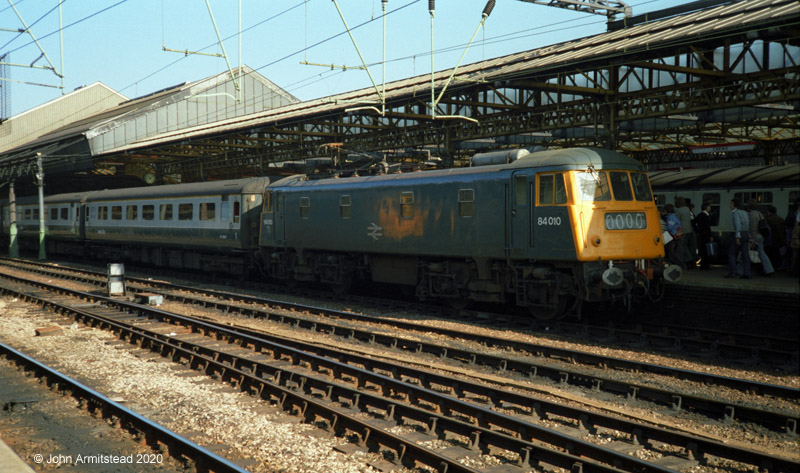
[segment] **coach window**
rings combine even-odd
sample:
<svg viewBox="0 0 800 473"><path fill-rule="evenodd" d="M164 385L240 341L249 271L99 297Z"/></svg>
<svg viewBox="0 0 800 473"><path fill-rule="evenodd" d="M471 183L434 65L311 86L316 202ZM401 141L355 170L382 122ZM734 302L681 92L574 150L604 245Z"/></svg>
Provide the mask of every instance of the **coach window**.
<svg viewBox="0 0 800 473"><path fill-rule="evenodd" d="M154 220L155 209L154 205L143 205L142 208L142 219L145 220Z"/></svg>
<svg viewBox="0 0 800 473"><path fill-rule="evenodd" d="M111 219L114 220L122 220L122 206L112 206L111 211Z"/></svg>
<svg viewBox="0 0 800 473"><path fill-rule="evenodd" d="M40 216L39 210L38 208L34 208L33 211L33 220L39 220L39 214Z"/></svg>
<svg viewBox="0 0 800 473"><path fill-rule="evenodd" d="M238 223L240 219L240 202L238 201L234 201L233 206L233 221L234 223Z"/></svg>
<svg viewBox="0 0 800 473"><path fill-rule="evenodd" d="M209 220L215 220L215 203L201 203L199 208L200 212L200 217L199 215L200 220L208 221Z"/></svg>
<svg viewBox="0 0 800 473"><path fill-rule="evenodd" d="M698 203L699 207L705 202L709 202L711 205L710 226L715 226L719 225L719 221L721 212L721 195L718 193L706 193L702 195L702 202ZM700 208L695 210L699 213L703 211L704 209Z"/></svg>
<svg viewBox="0 0 800 473"><path fill-rule="evenodd" d="M30 220L31 218L31 210L29 209L25 209L24 214L24 219L26 220Z"/></svg>
<svg viewBox="0 0 800 473"><path fill-rule="evenodd" d="M793 212L795 208L796 203L800 200L800 192L796 191L790 191L789 194L788 200L788 204L790 212ZM782 210L780 209L776 209L780 212Z"/></svg>
<svg viewBox="0 0 800 473"><path fill-rule="evenodd" d="M458 193L459 212L459 216L465 218L469 218L474 217L475 211L475 206L474 189L460 189Z"/></svg>
<svg viewBox="0 0 800 473"><path fill-rule="evenodd" d="M50 220L57 220L58 218L58 209L56 208L51 208L50 211Z"/></svg>
<svg viewBox="0 0 800 473"><path fill-rule="evenodd" d="M184 204L178 204L178 220L192 220L193 216L193 204L189 203Z"/></svg>
<svg viewBox="0 0 800 473"><path fill-rule="evenodd" d="M773 199L772 192L762 192L753 192L735 193L733 197L740 199L745 206L750 203L754 203L760 207L767 208L765 207L773 203Z"/></svg>
<svg viewBox="0 0 800 473"><path fill-rule="evenodd" d="M126 219L132 221L137 220L138 210L138 206L136 205L128 205L126 209Z"/></svg>
<svg viewBox="0 0 800 473"><path fill-rule="evenodd" d="M414 196L412 191L401 192L401 218L409 219L414 217Z"/></svg>
<svg viewBox="0 0 800 473"><path fill-rule="evenodd" d="M60 218L63 220L69 220L69 209L65 207L60 209Z"/></svg>
<svg viewBox="0 0 800 473"><path fill-rule="evenodd" d="M340 217L344 219L349 219L352 215L352 204L350 195L340 195Z"/></svg>
<svg viewBox="0 0 800 473"><path fill-rule="evenodd" d="M160 220L166 221L173 220L173 204L160 204L159 209L159 216Z"/></svg>
<svg viewBox="0 0 800 473"><path fill-rule="evenodd" d="M633 194L631 188L630 178L627 172L610 172L610 180L615 200L620 201L633 201Z"/></svg>
<svg viewBox="0 0 800 473"><path fill-rule="evenodd" d="M300 215L301 219L308 219L310 216L310 197L300 197Z"/></svg>

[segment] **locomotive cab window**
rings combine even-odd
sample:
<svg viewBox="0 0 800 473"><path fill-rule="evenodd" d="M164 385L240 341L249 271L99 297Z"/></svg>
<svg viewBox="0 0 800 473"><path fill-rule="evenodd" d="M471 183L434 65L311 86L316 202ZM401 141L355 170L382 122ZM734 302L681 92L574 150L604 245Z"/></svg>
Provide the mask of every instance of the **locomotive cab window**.
<svg viewBox="0 0 800 473"><path fill-rule="evenodd" d="M633 186L634 194L637 201L652 201L653 199L648 178L645 173L631 173L631 179Z"/></svg>
<svg viewBox="0 0 800 473"><path fill-rule="evenodd" d="M608 182L607 174L603 171L599 172L593 171L581 172L576 175L579 190L582 201L611 201L611 191Z"/></svg>
<svg viewBox="0 0 800 473"><path fill-rule="evenodd" d="M627 172L610 172L610 177L611 187L613 191L614 199L618 201L633 201L633 195L629 176Z"/></svg>
<svg viewBox="0 0 800 473"><path fill-rule="evenodd" d="M409 219L414 217L414 195L412 191L401 192L401 218Z"/></svg>
<svg viewBox="0 0 800 473"><path fill-rule="evenodd" d="M350 195L340 195L340 217L344 219L349 219L352 215L352 200Z"/></svg>
<svg viewBox="0 0 800 473"><path fill-rule="evenodd" d="M459 211L459 217L469 218L473 217L475 213L475 204L474 189L460 189L458 193Z"/></svg>
<svg viewBox="0 0 800 473"><path fill-rule="evenodd" d="M556 174L545 174L539 176L538 205L559 205L566 204L568 200L564 176L561 172Z"/></svg>
<svg viewBox="0 0 800 473"><path fill-rule="evenodd" d="M306 219L310 218L310 197L300 197L300 215L302 219Z"/></svg>

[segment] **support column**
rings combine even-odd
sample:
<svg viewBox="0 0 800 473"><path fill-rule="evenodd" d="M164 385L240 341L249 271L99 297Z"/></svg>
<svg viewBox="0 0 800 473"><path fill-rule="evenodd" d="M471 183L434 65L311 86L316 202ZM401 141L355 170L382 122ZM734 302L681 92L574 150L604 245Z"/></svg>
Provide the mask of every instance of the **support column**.
<svg viewBox="0 0 800 473"><path fill-rule="evenodd" d="M36 176L38 189L39 203L39 254L38 258L41 260L46 260L45 241L45 213L43 189L44 185L44 177L42 157L40 153L37 153L37 171Z"/></svg>
<svg viewBox="0 0 800 473"><path fill-rule="evenodd" d="M10 238L9 253L9 257L14 258L19 258L19 249L17 237L17 224L16 203L14 182L12 179L9 183L9 234Z"/></svg>

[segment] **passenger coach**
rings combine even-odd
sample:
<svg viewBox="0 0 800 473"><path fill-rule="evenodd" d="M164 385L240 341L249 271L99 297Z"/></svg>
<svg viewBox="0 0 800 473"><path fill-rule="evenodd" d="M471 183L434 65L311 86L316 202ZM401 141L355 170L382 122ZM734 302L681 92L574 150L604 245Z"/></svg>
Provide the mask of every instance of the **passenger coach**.
<svg viewBox="0 0 800 473"><path fill-rule="evenodd" d="M269 182L266 177L234 180L98 191L50 196L45 199L46 244L48 252L88 256L96 259L139 262L163 266L243 274L253 263L253 257L258 245L259 217L264 191ZM36 198L23 198L17 202L18 231L21 247L38 248L39 210ZM3 206L3 233L8 236L8 203Z"/></svg>

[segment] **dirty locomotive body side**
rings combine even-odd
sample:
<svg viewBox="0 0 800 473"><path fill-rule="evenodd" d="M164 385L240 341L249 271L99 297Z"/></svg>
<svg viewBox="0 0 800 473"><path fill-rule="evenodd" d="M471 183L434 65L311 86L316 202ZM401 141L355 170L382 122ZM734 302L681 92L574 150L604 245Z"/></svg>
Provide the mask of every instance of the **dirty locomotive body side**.
<svg viewBox="0 0 800 473"><path fill-rule="evenodd" d="M468 301L509 302L530 308L533 314L543 319L558 316L586 301L605 301L629 295L634 287L649 287L643 261L664 257L660 220L642 164L623 155L607 150L576 148L533 153L509 164L365 177L311 179L306 176L292 176L273 183L268 188L261 220L261 264L270 277L292 281L319 281L344 291L357 279L410 286L420 299L444 299L456 307Z"/></svg>

